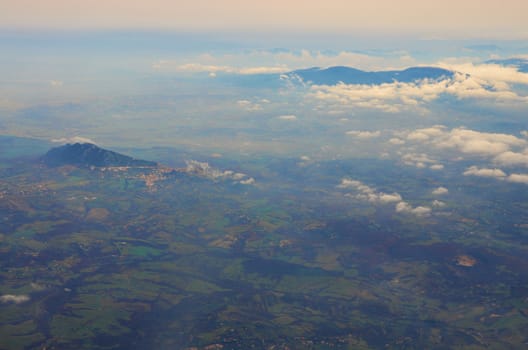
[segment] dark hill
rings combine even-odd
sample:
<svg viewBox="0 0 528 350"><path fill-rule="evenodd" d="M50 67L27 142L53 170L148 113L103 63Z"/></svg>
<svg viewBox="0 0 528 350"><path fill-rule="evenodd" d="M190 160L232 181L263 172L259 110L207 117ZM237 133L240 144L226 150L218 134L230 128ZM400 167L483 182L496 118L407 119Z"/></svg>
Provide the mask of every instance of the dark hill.
<svg viewBox="0 0 528 350"><path fill-rule="evenodd" d="M87 143L77 143L73 144L68 144L51 149L43 156L43 162L50 166L70 165L81 166L89 166L104 167L111 166L152 167L157 166L157 163L149 161L137 159L108 150L99 147L93 144Z"/></svg>
<svg viewBox="0 0 528 350"><path fill-rule="evenodd" d="M436 67L412 67L404 70L382 71L364 71L353 68L340 66L325 68L312 68L294 71L287 74L298 76L308 83L320 85L334 85L342 82L346 84L361 84L376 85L386 83L391 83L395 81L407 83L413 82L425 79L438 80L446 78L452 78L454 73L448 70Z"/></svg>

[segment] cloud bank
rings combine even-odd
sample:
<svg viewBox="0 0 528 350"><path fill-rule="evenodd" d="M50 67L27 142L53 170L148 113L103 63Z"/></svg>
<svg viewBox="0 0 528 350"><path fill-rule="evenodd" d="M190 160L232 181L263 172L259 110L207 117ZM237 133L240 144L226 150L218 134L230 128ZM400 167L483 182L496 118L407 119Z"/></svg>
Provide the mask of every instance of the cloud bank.
<svg viewBox="0 0 528 350"><path fill-rule="evenodd" d="M459 101L470 100L477 103L491 103L495 106L502 107L520 106L528 103L528 96L519 94L512 85L517 84L528 85L528 73L518 72L515 68L486 64L476 65L472 64L456 65L440 64L441 67L454 71L453 77L440 80L424 79L409 83L396 82L380 84L356 84L312 85L306 98L333 106L379 110L386 113L397 113L407 111L413 111L421 113L427 113L429 104L445 96L454 98Z"/></svg>

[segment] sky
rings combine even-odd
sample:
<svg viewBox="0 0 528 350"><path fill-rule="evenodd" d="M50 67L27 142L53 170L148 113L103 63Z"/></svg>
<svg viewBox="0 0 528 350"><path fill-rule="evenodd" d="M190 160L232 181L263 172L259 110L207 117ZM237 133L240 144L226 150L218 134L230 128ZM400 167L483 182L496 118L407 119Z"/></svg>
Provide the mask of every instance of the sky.
<svg viewBox="0 0 528 350"><path fill-rule="evenodd" d="M443 125L448 128L479 126L480 131L497 131L515 134L527 130L528 72L489 61L515 57L528 59L528 23L525 19L528 1L455 0L435 1L270 0L266 1L216 0L98 0L0 0L0 133L51 139L81 136L112 144L142 141L146 144L169 144L175 140L192 144L209 142L211 134L222 134L224 143L238 149L240 143L261 149L266 142L273 147L283 141L293 148L303 148L301 141L314 137L334 145L345 140L373 140L384 135L398 144L403 141L384 129ZM346 66L369 71L398 70L418 66L434 66L457 72L448 80L366 86L355 84L297 86L294 80L279 80L279 76L300 68ZM281 83L278 90L266 85L266 79L256 75L273 73ZM517 150L523 160L528 150ZM348 152L346 143L337 152ZM123 136L122 127L131 132Z"/></svg>
<svg viewBox="0 0 528 350"><path fill-rule="evenodd" d="M528 37L528 27L525 16L528 11L528 2L524 0L487 1L479 0L446 0L442 1L402 0L351 1L347 0L270 0L266 1L240 0L149 0L107 0L103 1L87 0L1 0L0 5L0 22L2 27L10 29L134 29L203 31L216 30L234 31L243 30L259 32L287 30L301 32L324 32L344 34L391 33L412 34L425 37L468 38L482 37L519 39Z"/></svg>

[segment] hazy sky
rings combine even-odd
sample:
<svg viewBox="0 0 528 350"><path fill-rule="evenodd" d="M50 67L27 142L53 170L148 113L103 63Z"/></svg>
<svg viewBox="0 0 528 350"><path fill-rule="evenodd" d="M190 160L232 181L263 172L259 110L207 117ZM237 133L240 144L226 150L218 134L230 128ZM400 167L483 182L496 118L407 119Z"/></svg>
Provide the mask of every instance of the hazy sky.
<svg viewBox="0 0 528 350"><path fill-rule="evenodd" d="M0 0L0 23L3 28L58 28L105 29L109 28L126 29L227 30L243 29L257 31L280 30L284 29L313 32L334 32L343 34L386 33L402 33L428 37L482 37L523 38L528 37L528 22L525 17L528 12L528 0L447 0L441 1L411 0L316 0L269 0L265 1L241 0L47 0Z"/></svg>

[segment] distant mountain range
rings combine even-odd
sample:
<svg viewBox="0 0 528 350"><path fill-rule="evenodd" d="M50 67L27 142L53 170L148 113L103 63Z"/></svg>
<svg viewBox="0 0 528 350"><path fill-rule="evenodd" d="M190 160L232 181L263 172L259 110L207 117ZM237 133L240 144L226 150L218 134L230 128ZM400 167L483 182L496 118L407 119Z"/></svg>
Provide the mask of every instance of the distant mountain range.
<svg viewBox="0 0 528 350"><path fill-rule="evenodd" d="M365 71L354 68L343 66L333 66L335 67L322 68L316 67L305 69L296 70L281 74L269 74L237 75L229 74L217 77L218 81L234 85L255 88L279 88L288 83L295 85L335 85L341 82L347 84L356 84L377 85L386 83L401 82L408 83L415 82L427 79L436 81L453 77L455 72L446 69L435 67L412 67L402 70L376 71Z"/></svg>
<svg viewBox="0 0 528 350"><path fill-rule="evenodd" d="M334 66L326 68L315 67L304 69L296 70L280 74L273 73L267 74L252 74L248 75L232 74L219 75L216 79L224 83L251 88L264 88L275 89L283 87L288 83L294 86L313 85L335 85L340 83L351 84L377 85L396 82L409 83L413 83L425 80L439 81L445 79L453 78L456 72L454 71L442 68L429 66L421 66L411 67L401 70L373 71L367 71L345 66ZM528 59L518 58L510 58L506 59L498 59L486 61L483 63L514 67L521 72L528 73Z"/></svg>
<svg viewBox="0 0 528 350"><path fill-rule="evenodd" d="M434 67L413 67L402 70L380 71L363 71L358 69L342 66L325 68L317 68L317 67L301 70L297 70L286 74L291 77L298 76L306 83L321 85L334 85L341 82L347 84L365 84L374 85L395 82L393 81L408 83L426 79L435 80L440 80L453 77L454 72L445 69Z"/></svg>
<svg viewBox="0 0 528 350"><path fill-rule="evenodd" d="M77 143L73 144L68 144L50 149L43 157L41 161L50 166L73 165L87 167L93 166L98 167L118 166L141 167L156 167L157 163L150 161L135 159L129 156L101 148L93 144L87 143Z"/></svg>

